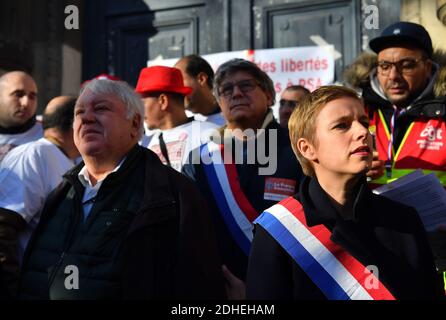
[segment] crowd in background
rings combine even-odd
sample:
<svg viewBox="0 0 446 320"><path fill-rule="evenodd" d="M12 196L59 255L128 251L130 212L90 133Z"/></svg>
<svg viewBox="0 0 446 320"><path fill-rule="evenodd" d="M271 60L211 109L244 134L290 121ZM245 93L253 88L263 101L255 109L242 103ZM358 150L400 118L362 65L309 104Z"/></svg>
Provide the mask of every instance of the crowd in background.
<svg viewBox="0 0 446 320"><path fill-rule="evenodd" d="M173 67L153 66L142 69L135 89L114 76L102 75L83 83L78 97L58 96L46 105L41 122L36 120L38 87L31 75L21 71L8 72L0 77L0 297L9 299L345 299L442 299L445 291L442 276L445 267L446 238L441 228L428 235L415 209L373 193L372 189L395 180L416 169L434 173L446 187L446 58L442 52L434 52L430 36L421 25L399 21L385 28L380 36L370 41L371 52L362 53L345 71L342 85L323 86L312 92L302 86L289 86L279 97L279 119L275 119L271 107L275 104L276 94L272 79L252 61L233 59L221 64L215 74L208 62L196 54L183 57ZM380 273L366 272L375 266Z"/></svg>

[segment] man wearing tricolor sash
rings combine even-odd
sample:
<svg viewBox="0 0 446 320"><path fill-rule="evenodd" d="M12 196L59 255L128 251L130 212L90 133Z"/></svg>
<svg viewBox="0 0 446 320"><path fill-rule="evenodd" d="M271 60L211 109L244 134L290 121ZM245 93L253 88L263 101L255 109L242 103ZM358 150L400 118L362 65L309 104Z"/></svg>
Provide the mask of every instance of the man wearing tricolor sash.
<svg viewBox="0 0 446 320"><path fill-rule="evenodd" d="M436 272L433 259L422 223L414 209L372 193L366 182L366 174L372 163L372 138L368 130L369 121L362 102L355 92L344 87L326 86L318 89L303 100L291 117L289 123L290 138L293 149L307 177L302 181L298 193L265 210L255 221L255 233L252 245L247 278L247 299L301 299L360 300L428 299L442 298L441 282Z"/></svg>
<svg viewBox="0 0 446 320"><path fill-rule="evenodd" d="M295 193L303 175L292 151L286 131L275 121L270 107L274 104L275 91L272 80L254 63L240 59L235 59L222 64L216 72L214 92L227 123L222 129L220 135L213 137L213 141L191 152L191 164L183 166L183 172L195 180L208 202L213 218L223 262L227 266L223 270L230 285L235 276L244 281L252 238L253 221L263 210Z"/></svg>

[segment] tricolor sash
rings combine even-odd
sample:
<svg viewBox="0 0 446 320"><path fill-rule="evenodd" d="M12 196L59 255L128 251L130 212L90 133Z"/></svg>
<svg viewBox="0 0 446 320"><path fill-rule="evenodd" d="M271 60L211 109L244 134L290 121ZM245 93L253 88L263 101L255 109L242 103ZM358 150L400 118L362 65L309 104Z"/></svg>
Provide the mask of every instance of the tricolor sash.
<svg viewBox="0 0 446 320"><path fill-rule="evenodd" d="M289 197L263 212L254 222L261 225L285 250L319 288L329 300L395 300L393 296L381 282L377 279L373 273L369 273L364 265L342 248L330 240L331 232L323 225L308 227L306 221L302 205L294 197ZM370 287L370 283L376 284Z"/></svg>
<svg viewBox="0 0 446 320"><path fill-rule="evenodd" d="M224 151L223 146L212 142L200 146L200 155L202 160L202 164L211 190L222 217L233 238L246 255L248 256L253 236L252 234L253 226L252 222L258 215L244 194L239 183L236 168L234 163L223 163Z"/></svg>

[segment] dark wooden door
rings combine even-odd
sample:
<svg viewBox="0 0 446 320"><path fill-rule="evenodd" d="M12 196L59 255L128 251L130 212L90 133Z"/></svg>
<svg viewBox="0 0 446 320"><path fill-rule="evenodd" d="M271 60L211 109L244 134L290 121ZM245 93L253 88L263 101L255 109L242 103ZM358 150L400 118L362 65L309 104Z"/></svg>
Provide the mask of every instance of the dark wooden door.
<svg viewBox="0 0 446 320"><path fill-rule="evenodd" d="M334 45L337 52L335 70L337 75L341 74L342 69L346 63L352 61L359 51L359 36L361 16L357 1L348 0L310 1L296 1L292 2L278 1L273 6L269 0L254 0L256 15L253 24L262 26L256 32L254 44L256 48L273 48L303 46L313 46L325 43Z"/></svg>
<svg viewBox="0 0 446 320"><path fill-rule="evenodd" d="M83 69L83 78L87 79L102 72L107 72L118 76L134 85L140 69L146 65L147 61L157 58L174 58L193 53L204 54L235 50L318 45L325 42L334 45L338 55L335 78L339 80L343 68L354 60L363 45L360 41L370 35L376 35L378 30L365 30L363 24L364 17L360 7L371 1L363 0L174 0L96 0L86 2L86 22L84 30ZM399 12L383 0L376 0L372 2L386 10L380 10L380 20L387 23L398 19ZM399 0L395 4L395 8L399 8Z"/></svg>

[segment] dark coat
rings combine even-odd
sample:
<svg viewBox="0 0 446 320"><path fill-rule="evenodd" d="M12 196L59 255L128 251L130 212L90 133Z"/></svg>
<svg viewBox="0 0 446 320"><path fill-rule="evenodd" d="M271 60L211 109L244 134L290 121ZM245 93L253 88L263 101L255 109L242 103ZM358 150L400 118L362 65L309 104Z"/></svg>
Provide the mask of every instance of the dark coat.
<svg viewBox="0 0 446 320"><path fill-rule="evenodd" d="M174 299L178 298L197 299L219 299L225 296L220 262L213 230L205 203L192 181L161 163L158 157L151 151L136 145L115 175L111 174L104 180L102 188L108 179L119 179L128 167L126 163L135 153L139 155L137 163L144 166L144 186L141 203L127 229L120 253L122 264L122 269L116 280L120 282L122 296L114 298L133 299ZM44 229L52 220L59 205L66 197L71 188L69 179L65 179L62 185L51 194L44 208L40 222L30 242L25 255L22 273L21 293L37 292L31 289L37 285L25 279L33 279L31 267L37 265L30 260L33 250L39 250L35 246ZM82 163L67 174L75 178L82 167ZM126 188L122 182L116 184L117 188ZM64 237L54 238L54 241L62 241ZM44 270L52 266L37 266Z"/></svg>
<svg viewBox="0 0 446 320"><path fill-rule="evenodd" d="M278 123L273 120L265 128L266 135L265 144L269 146L270 130L276 130L277 134L277 169L273 175L267 176L258 174L258 171L261 166L257 160L255 164L236 164L236 168L241 189L252 206L258 214L267 208L278 202L264 199L265 185L265 179L269 177L282 178L288 179L296 181L296 192L303 177L302 170L292 150L288 135L288 131L280 127ZM241 279L245 280L248 257L242 250L232 236L221 214L210 187L207 177L201 164L187 164L183 166L183 172L194 180L208 203L217 234L218 243L223 261L228 267L231 272Z"/></svg>
<svg viewBox="0 0 446 320"><path fill-rule="evenodd" d="M299 195L295 197L303 206L308 227L323 224L332 232L331 240L347 251L365 266L374 265L379 269L379 279L393 295L397 299L434 299L442 297L441 281L437 274L422 223L414 209L372 193L365 182L360 184L354 207L354 216L349 219L341 218L331 204L327 194L322 189L316 179L306 178L301 186ZM249 263L247 279L247 299L326 299L323 293L300 267L268 232L258 224L256 227Z"/></svg>

